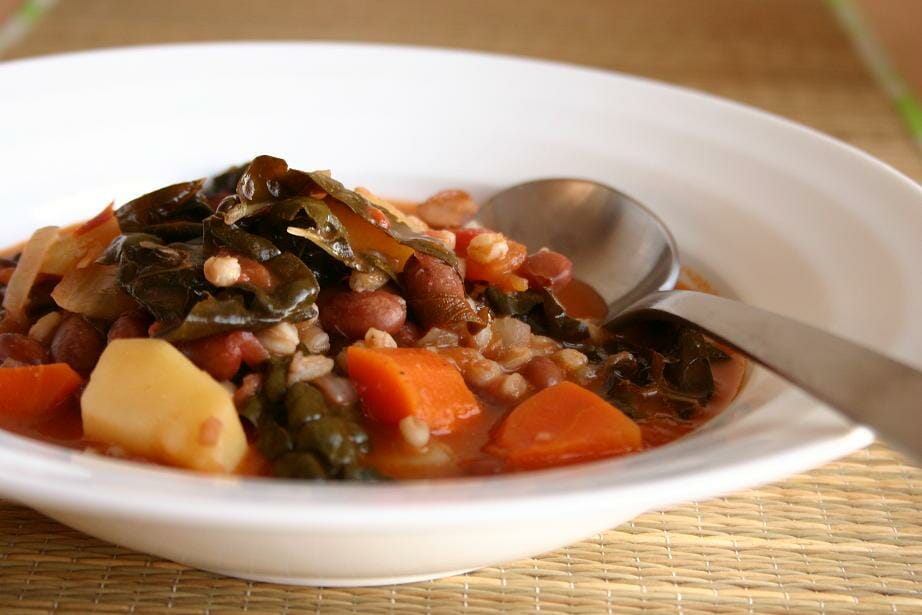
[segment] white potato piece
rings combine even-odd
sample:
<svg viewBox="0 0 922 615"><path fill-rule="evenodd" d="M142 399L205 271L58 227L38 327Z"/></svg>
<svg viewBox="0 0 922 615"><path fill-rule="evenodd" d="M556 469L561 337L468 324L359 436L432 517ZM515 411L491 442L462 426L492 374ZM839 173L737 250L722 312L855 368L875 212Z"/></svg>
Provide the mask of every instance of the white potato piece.
<svg viewBox="0 0 922 615"><path fill-rule="evenodd" d="M104 351L81 398L84 433L87 439L120 447L129 454L171 465L207 472L231 472L239 465L247 450L247 441L230 394L225 388L166 341L142 338L114 340Z"/></svg>

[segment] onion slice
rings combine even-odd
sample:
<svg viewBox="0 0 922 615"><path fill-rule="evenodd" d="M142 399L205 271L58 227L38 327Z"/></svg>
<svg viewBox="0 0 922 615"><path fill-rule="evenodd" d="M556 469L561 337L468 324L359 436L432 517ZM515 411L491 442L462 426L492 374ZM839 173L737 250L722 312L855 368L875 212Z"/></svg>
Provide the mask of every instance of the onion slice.
<svg viewBox="0 0 922 615"><path fill-rule="evenodd" d="M42 227L35 231L25 246L7 287L2 305L6 312L5 319L13 324L22 325L25 319L25 311L30 292L40 271L41 266L51 245L56 241L60 229L56 226Z"/></svg>

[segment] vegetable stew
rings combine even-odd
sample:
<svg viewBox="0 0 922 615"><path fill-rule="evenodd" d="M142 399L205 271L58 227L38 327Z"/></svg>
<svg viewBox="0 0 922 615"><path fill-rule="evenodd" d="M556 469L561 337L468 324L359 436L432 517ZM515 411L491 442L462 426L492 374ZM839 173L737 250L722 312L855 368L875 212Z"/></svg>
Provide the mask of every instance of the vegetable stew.
<svg viewBox="0 0 922 615"><path fill-rule="evenodd" d="M212 178L179 183L148 193L72 228L45 227L0 261L0 427L69 447L200 471L296 479L375 480L473 475L532 470L627 454L667 443L698 427L727 405L741 386L745 361L693 329L654 321L612 331L599 326L607 306L591 287L574 277L567 256L470 225L479 205L463 190L444 190L421 203L389 202L362 188L350 191L325 171L303 172L272 156L261 156Z"/></svg>

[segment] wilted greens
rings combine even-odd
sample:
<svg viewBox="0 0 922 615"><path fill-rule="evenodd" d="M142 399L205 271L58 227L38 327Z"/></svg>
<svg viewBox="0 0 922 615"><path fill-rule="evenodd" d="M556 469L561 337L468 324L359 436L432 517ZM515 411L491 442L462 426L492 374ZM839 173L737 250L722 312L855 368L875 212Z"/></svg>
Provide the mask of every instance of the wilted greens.
<svg viewBox="0 0 922 615"><path fill-rule="evenodd" d="M381 209L322 172L307 173L289 168L283 159L260 155L244 169L234 168L207 184L204 179L180 183L151 192L121 206L116 213L122 232L100 261L119 266L119 284L160 322L155 335L171 341L186 341L228 331L260 329L282 321L299 322L315 315L314 304L322 282L342 278L349 270L370 271L378 268L395 277L378 253L356 253L341 222L331 211L329 202L341 203L366 220L375 224L399 243L457 266L456 256L439 241L413 231L392 213ZM270 288L240 282L231 288L216 288L203 277L204 260L223 251L250 258L267 269L271 277ZM376 216L384 215L388 222L381 226Z"/></svg>

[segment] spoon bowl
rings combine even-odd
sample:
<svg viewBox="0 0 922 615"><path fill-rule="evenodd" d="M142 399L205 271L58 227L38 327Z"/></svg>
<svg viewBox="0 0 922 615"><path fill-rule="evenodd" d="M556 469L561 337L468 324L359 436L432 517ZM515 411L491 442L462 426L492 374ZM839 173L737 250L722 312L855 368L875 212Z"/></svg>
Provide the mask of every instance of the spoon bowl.
<svg viewBox="0 0 922 615"><path fill-rule="evenodd" d="M545 247L568 256L574 263L574 276L589 284L599 293L609 306L609 317L614 317L634 302L654 291L674 289L679 276L678 252L672 234L659 218L635 199L603 184L588 180L574 179L542 179L516 185L493 196L478 213L477 221L485 227L499 231L534 248Z"/></svg>

